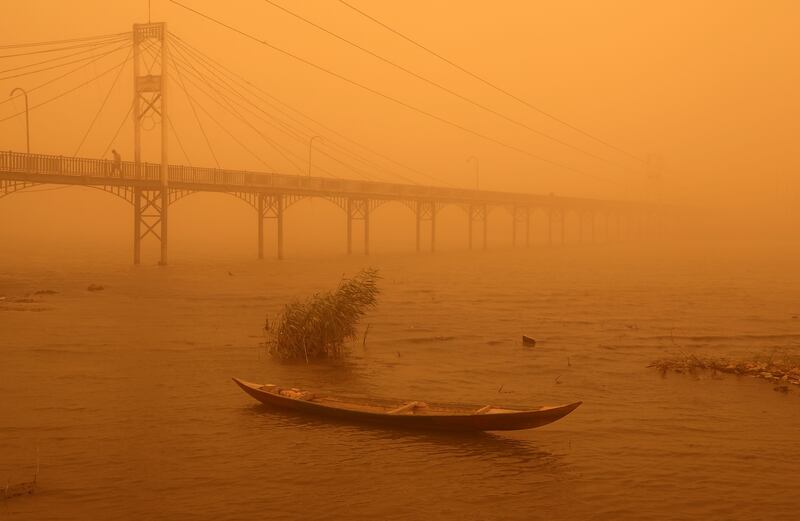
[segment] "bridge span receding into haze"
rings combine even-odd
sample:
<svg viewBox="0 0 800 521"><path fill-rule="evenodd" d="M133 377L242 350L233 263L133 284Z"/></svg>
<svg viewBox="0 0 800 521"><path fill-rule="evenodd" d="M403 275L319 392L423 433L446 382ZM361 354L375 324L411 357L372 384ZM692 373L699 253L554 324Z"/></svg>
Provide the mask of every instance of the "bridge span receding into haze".
<svg viewBox="0 0 800 521"><path fill-rule="evenodd" d="M94 187L116 195L134 206L134 263L140 263L142 240L151 235L161 244L161 263L167 263L167 227L169 206L182 198L197 192L215 192L233 195L253 207L257 217L258 257L264 258L264 222L268 219L276 220L277 258L283 259L284 216L287 209L300 199L317 197L329 200L346 212L347 252L353 252L353 226L356 221L363 223L364 253L369 254L370 214L386 202L397 201L408 207L416 215L416 249L421 251L421 229L424 223L430 227L430 251L436 251L436 214L446 205L455 205L465 210L468 223L469 248L473 246L473 227L477 223L482 227L482 248L487 247L488 215L493 208L505 208L512 217L512 243L518 243L520 229L524 230L526 245L530 245L530 219L532 210L543 210L548 218L548 239L552 244L555 235L561 243L565 240L565 214L571 211L578 215L581 229L586 218L593 241L596 217L603 214L608 239L609 220L615 219L618 237L621 218L654 224L661 221L664 209L650 204L617 200L609 200L416 185L376 181L356 180L169 165L164 182L161 164L94 159L0 151L0 198L39 184L52 184Z"/></svg>

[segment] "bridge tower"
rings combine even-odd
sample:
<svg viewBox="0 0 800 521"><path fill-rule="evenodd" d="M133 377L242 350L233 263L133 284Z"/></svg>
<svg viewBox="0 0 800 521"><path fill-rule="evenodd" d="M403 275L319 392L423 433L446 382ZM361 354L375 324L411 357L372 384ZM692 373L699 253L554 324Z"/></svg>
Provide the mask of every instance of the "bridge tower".
<svg viewBox="0 0 800 521"><path fill-rule="evenodd" d="M166 23L133 24L133 63L134 99L133 106L135 182L134 193L134 263L139 264L141 260L141 243L143 238L152 235L161 243L160 264L167 265L169 188L168 183L167 60L167 30ZM142 130L157 130L161 132L160 166L157 171L142 164ZM151 50L155 50L151 63L146 59ZM148 55L142 53L146 50Z"/></svg>

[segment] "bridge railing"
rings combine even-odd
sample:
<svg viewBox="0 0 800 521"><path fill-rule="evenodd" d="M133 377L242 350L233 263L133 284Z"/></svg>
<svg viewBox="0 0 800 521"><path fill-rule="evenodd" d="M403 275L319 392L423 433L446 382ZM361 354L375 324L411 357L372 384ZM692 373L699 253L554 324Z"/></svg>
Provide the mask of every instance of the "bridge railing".
<svg viewBox="0 0 800 521"><path fill-rule="evenodd" d="M104 178L120 178L154 180L160 179L160 166L148 163L142 163L138 177L133 162L121 162L117 164L112 160L68 157L62 156L35 154L28 154L9 151L1 151L0 156L0 171L7 172L22 172L30 174Z"/></svg>
<svg viewBox="0 0 800 521"><path fill-rule="evenodd" d="M444 197L456 200L485 199L491 195L500 200L506 194L472 190L382 182L328 178L197 167L170 165L167 170L170 183L180 183L190 185L210 185L231 187L277 189L356 195L399 198L429 198ZM33 174L99 178L104 179L125 179L155 181L160 180L160 165L151 163L141 163L137 174L135 162L125 161L118 163L111 160L22 153L9 151L0 152L0 171Z"/></svg>
<svg viewBox="0 0 800 521"><path fill-rule="evenodd" d="M599 205L607 207L611 205L621 208L635 206L636 203L617 201L603 201L577 198L440 187L345 179L340 179L184 166L170 165L168 169L169 183L182 183L182 188L203 190L205 186L219 186L221 190L237 190L268 189L299 193L386 199L414 200L425 199L455 202L465 204L488 204L554 206L568 204L588 207ZM128 161L116 163L112 160L70 157L0 151L0 172L21 172L28 176L38 175L67 176L93 178L92 182L107 182L129 180L157 182L160 178L160 165L151 163L141 163L137 173L135 163Z"/></svg>

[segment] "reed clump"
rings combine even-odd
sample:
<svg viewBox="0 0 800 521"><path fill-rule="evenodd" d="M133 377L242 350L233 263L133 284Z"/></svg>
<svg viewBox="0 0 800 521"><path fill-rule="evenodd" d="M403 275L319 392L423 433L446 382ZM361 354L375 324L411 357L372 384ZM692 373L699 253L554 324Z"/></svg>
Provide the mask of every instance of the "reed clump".
<svg viewBox="0 0 800 521"><path fill-rule="evenodd" d="M347 351L346 342L356 338L358 321L377 304L379 275L377 269L367 268L351 278L343 278L338 287L333 291L315 294L304 300L297 300L287 304L272 325L267 325L267 344L270 354L281 360L294 360L333 359L343 357Z"/></svg>
<svg viewBox="0 0 800 521"><path fill-rule="evenodd" d="M790 354L786 352L775 351L768 356L763 355L743 360L732 360L722 357L711 357L686 354L660 359L653 362L648 366L658 369L662 374L666 374L668 371L693 374L703 370L753 377L772 381L778 384L790 384L800 386L800 356Z"/></svg>

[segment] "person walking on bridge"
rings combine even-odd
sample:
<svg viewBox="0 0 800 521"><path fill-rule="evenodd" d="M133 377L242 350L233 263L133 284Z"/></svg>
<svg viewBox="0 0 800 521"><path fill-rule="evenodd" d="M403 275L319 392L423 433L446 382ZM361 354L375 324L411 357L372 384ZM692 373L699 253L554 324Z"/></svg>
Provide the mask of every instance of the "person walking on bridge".
<svg viewBox="0 0 800 521"><path fill-rule="evenodd" d="M121 165L121 155L114 149L112 149L113 160L112 165L112 175L117 174L122 178Z"/></svg>

